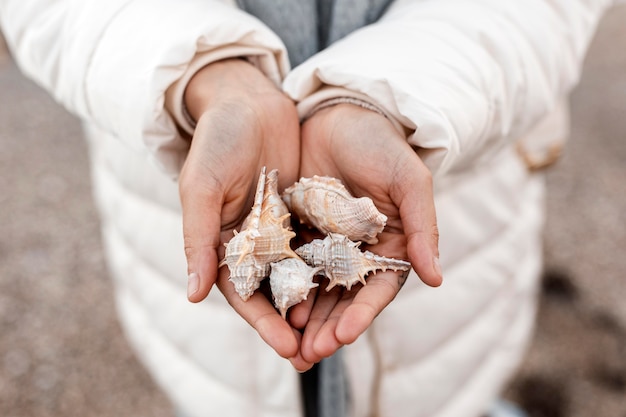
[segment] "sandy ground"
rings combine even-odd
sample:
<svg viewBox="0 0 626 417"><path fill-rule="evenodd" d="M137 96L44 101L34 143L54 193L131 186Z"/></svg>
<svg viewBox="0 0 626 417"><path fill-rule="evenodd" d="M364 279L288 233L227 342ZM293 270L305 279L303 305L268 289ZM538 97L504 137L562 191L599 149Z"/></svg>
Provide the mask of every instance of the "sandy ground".
<svg viewBox="0 0 626 417"><path fill-rule="evenodd" d="M171 416L171 407L133 356L116 321L111 286L103 260L97 215L91 199L86 151L77 120L65 112L40 89L19 74L0 44L0 415L6 417ZM626 311L624 275L626 271L626 81L626 6L612 10L602 23L588 55L581 83L573 95L572 113L573 137L562 160L547 172L549 189L544 288L536 334L525 362L506 395L524 405L533 417L626 417Z"/></svg>

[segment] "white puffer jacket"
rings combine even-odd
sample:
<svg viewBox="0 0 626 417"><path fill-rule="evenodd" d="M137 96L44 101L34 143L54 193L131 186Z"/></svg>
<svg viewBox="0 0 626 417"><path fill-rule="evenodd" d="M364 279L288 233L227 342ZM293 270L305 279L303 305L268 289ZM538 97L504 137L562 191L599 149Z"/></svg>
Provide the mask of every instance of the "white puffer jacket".
<svg viewBox="0 0 626 417"><path fill-rule="evenodd" d="M584 54L600 17L612 0L397 0L378 23L354 32L291 71L282 41L261 22L238 9L232 1L198 0L0 0L0 24L19 66L64 105L85 120L91 150L95 196L102 215L102 227L122 323L141 360L177 406L193 417L301 416L299 379L289 362L277 356L229 306L217 290L197 306L186 301L186 270L176 176L189 147L176 125L185 126L179 97L192 70L221 57L246 55L298 102L302 115L326 97L353 95L379 106L414 145L434 174L444 285L429 289L414 275L367 332L345 350L354 417L376 416L469 417L481 415L514 372L531 334L534 319L537 279L541 266L541 240L543 189L541 177L528 169L518 150L535 162L565 138L567 122L562 104L578 79Z"/></svg>

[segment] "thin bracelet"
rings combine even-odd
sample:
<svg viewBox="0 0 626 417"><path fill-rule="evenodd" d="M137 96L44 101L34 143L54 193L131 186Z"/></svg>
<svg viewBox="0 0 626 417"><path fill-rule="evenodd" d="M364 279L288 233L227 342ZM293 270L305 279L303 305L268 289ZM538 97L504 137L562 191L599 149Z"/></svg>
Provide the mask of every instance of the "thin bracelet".
<svg viewBox="0 0 626 417"><path fill-rule="evenodd" d="M318 104L310 111L306 115L303 119L303 122L311 117L317 112L325 108L334 106L340 104L351 104L356 105L362 108L373 111L385 117L387 117L384 112L374 105L366 101L357 98L351 97L336 97L323 101Z"/></svg>
<svg viewBox="0 0 626 417"><path fill-rule="evenodd" d="M183 99L182 108L182 112L181 110L182 115L185 120L193 130L195 130L197 123L191 115L184 100Z"/></svg>

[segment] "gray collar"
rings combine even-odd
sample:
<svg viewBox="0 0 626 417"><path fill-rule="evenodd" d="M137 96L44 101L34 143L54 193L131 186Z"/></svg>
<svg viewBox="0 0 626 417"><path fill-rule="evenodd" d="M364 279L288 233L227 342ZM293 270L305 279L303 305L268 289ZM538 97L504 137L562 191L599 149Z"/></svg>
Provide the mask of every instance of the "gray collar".
<svg viewBox="0 0 626 417"><path fill-rule="evenodd" d="M393 0L237 0L239 7L262 21L274 31L283 41L287 49L292 66L296 66L317 52L359 28L377 21Z"/></svg>

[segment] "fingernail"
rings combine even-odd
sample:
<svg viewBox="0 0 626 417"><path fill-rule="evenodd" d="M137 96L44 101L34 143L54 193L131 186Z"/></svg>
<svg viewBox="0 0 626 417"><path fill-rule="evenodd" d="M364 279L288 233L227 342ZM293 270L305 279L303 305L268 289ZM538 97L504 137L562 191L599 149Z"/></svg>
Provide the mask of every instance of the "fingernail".
<svg viewBox="0 0 626 417"><path fill-rule="evenodd" d="M188 276L188 284L187 293L188 297L190 297L198 291L199 287L199 276L196 272L192 273Z"/></svg>
<svg viewBox="0 0 626 417"><path fill-rule="evenodd" d="M436 274L440 277L442 277L442 272L440 264L439 259L438 257L433 257L433 267Z"/></svg>

